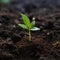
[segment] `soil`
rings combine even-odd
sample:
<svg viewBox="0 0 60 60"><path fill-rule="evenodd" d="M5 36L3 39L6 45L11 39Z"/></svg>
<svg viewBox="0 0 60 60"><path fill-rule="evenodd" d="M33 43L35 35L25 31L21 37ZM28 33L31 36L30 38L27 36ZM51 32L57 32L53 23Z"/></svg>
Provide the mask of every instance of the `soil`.
<svg viewBox="0 0 60 60"><path fill-rule="evenodd" d="M27 4L20 10L15 7L14 6L9 8L10 4L9 6L5 6L3 3L2 5L0 5L1 6L0 13L0 60L60 60L60 8L55 7L54 5L50 7L50 6L44 8L43 4L41 7L39 6L38 8L37 5L29 4L27 6ZM20 15L22 13L23 13L27 14L30 19L30 20L34 20L32 19L35 18L36 24L36 26L40 28L40 31L36 31L32 32L31 30L32 35L32 39L30 43L28 40L28 35L27 30L24 30L18 26L19 23L23 23L22 19Z"/></svg>

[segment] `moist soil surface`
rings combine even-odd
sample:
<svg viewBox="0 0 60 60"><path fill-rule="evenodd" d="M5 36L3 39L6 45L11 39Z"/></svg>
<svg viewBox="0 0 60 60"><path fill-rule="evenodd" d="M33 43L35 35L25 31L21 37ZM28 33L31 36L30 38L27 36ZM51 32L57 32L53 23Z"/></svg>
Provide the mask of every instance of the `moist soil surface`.
<svg viewBox="0 0 60 60"><path fill-rule="evenodd" d="M40 7L36 7L36 5L28 4L30 5L25 5L24 8L22 7L24 10L24 11L16 9L17 8L12 8L4 5L0 5L2 6L0 12L0 60L60 60L60 9L53 6L54 7L49 7L51 6L44 8L43 9L43 5L40 9ZM28 39L28 35L27 30L25 30L19 27L18 25L19 23L23 23L22 19L20 15L22 13L23 13L27 14L31 21L34 19L35 19L36 23L35 27L36 26L40 28L40 29L41 30L37 31L32 32L31 30L32 36L31 43Z"/></svg>

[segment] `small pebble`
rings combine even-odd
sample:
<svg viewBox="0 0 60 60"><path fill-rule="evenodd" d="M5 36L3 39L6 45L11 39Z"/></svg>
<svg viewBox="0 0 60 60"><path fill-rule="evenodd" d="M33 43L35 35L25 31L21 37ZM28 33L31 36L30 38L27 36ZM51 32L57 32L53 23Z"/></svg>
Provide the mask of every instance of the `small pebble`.
<svg viewBox="0 0 60 60"><path fill-rule="evenodd" d="M33 17L32 20L35 20L37 18Z"/></svg>
<svg viewBox="0 0 60 60"><path fill-rule="evenodd" d="M48 35L50 35L49 31L47 34Z"/></svg>

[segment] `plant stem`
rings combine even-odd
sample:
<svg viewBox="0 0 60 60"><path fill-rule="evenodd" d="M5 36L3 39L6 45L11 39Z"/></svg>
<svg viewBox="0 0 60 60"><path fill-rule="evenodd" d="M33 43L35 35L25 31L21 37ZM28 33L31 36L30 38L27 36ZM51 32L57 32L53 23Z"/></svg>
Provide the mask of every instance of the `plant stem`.
<svg viewBox="0 0 60 60"><path fill-rule="evenodd" d="M31 32L29 28L29 41L31 41Z"/></svg>

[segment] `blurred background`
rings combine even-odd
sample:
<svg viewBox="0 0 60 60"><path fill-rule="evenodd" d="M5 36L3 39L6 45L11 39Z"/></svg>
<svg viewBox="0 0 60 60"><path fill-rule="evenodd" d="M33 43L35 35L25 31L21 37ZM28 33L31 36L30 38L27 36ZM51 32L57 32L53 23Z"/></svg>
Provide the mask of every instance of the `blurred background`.
<svg viewBox="0 0 60 60"><path fill-rule="evenodd" d="M47 10L45 9L49 9L53 10L51 9L55 10L60 9L60 0L1 0L0 3L1 1L0 6L3 6L3 4L5 8L6 7L11 10L14 10L23 12L27 12L28 13L32 11L33 10L38 9L42 9Z"/></svg>

